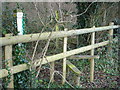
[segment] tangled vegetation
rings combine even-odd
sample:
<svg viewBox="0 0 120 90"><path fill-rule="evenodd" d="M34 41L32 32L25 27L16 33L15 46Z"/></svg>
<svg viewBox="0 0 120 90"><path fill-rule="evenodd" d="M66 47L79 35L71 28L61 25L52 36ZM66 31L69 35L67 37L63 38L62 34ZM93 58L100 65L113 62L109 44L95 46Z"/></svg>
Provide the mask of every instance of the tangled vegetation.
<svg viewBox="0 0 120 90"><path fill-rule="evenodd" d="M51 32L56 30L61 31L65 29L63 28L68 28L68 30L74 29L85 28L95 26L99 26L106 25L116 17L112 15L115 14L116 16L117 11L117 7L118 3L102 3L96 2L92 3L88 2L84 3L80 2L72 3L73 2L67 3L63 3L66 5L70 5L72 4L76 6L75 9L78 11L71 11L71 9L67 10L63 8L61 8L61 3L56 3L57 7L58 10L54 10L54 7L51 3L51 9L43 7L43 11L40 11L38 7L40 3L36 3L32 2L26 5L32 5L36 13L38 19L37 20L33 19L30 23L27 13L26 15L26 9L23 4L24 3L14 3L15 7L11 9L7 6L11 3L4 3L3 7L3 23L2 34L3 36L8 33L13 33L13 35L18 35L16 17L15 12L16 14L16 9L21 9L24 13L24 34L35 33L40 33L44 32L49 31ZM50 75L50 68L49 64L48 64L41 66L41 69L39 74L37 77L39 67L36 67L36 70L28 70L18 73L14 75L14 86L16 90L19 88L73 88L72 85L75 88L119 88L118 81L119 76L118 69L119 65L118 64L118 45L119 47L118 39L118 35L114 33L114 37L116 40L111 43L111 46L113 51L111 52L107 52L107 46L105 47L99 48L95 50L95 54L100 56L100 58L99 59L95 59L95 78L94 82L91 83L89 80L89 64L90 66L89 60L84 59L78 60L80 61L72 60L71 61L82 73L80 77L80 86L78 86L74 85L73 79L74 73L70 72L69 78L67 78L68 83L61 85L61 81L62 77L61 75L62 67L62 63L61 61L57 61L55 67L56 72L55 75L55 82L51 83L49 79ZM48 42L49 40L44 41L32 42L24 44L20 45L22 46L17 45L13 45L13 57L14 65L17 65L25 63L28 64L31 68L31 66L28 62L35 59L39 58L45 55L46 56L51 55L62 52L63 42L61 38L57 39L59 40L50 40L49 45ZM70 50L84 46L90 44L90 35L92 34L86 34L77 36L73 37L70 37L68 41L68 45L67 49ZM96 33L96 42L104 41L105 39L109 37L103 33L108 33L106 32L99 32L101 33ZM11 74L12 73L8 72L9 75L5 78L3 78L3 88L7 88L8 84L10 81ZM116 10L116 12L110 15L111 11L111 9ZM9 71L10 71L8 65L4 68ZM88 54L91 52L84 52L86 53L81 53L84 54ZM41 14L39 13L45 13L46 11L47 15ZM49 16L48 13L49 9L50 10L51 10ZM109 19L112 18L111 20Z"/></svg>

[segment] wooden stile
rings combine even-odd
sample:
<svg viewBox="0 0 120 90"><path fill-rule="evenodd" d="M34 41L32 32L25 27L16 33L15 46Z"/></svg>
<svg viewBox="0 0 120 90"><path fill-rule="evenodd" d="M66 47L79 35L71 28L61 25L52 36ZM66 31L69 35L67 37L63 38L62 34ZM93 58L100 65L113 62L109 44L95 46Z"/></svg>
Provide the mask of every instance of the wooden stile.
<svg viewBox="0 0 120 90"><path fill-rule="evenodd" d="M75 78L73 78L74 80L75 85L79 86L80 84L80 77L81 71L74 65L70 62L71 61L66 60L66 64L70 70L72 70L75 74Z"/></svg>
<svg viewBox="0 0 120 90"><path fill-rule="evenodd" d="M5 58L6 62L5 60L5 67L7 65L9 67L13 67L12 54L12 45L7 45L9 46L5 46ZM10 84L9 82L8 88L14 88L14 87L13 74L10 79ZM7 34L4 36L8 37L13 35L12 34ZM12 73L11 72L11 74L12 74Z"/></svg>
<svg viewBox="0 0 120 90"><path fill-rule="evenodd" d="M76 75L80 75L81 73L78 68L74 65L68 60L67 59L66 63L68 67L68 69L69 67L71 71L72 70Z"/></svg>

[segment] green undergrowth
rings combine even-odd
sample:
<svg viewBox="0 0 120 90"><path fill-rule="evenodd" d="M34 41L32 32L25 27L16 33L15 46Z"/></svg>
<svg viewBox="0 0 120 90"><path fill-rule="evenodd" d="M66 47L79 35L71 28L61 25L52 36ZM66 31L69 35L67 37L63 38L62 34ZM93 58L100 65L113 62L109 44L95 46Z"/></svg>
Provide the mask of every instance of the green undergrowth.
<svg viewBox="0 0 120 90"><path fill-rule="evenodd" d="M82 73L82 75L80 77L81 83L83 86L83 87L87 86L88 87L92 87L96 88L100 87L98 88L102 87L115 88L119 87L118 84L118 80L117 80L119 77L119 67L118 62L119 64L118 53L119 44L118 39L118 35L115 35L114 38L115 39L117 40L113 40L110 44L111 45L109 45L95 49L95 55L99 55L101 57L98 59L94 59L95 63L95 70L94 79L95 77L94 82L96 84L93 84L89 82L90 80L90 61L87 59L75 60L71 60L71 61ZM112 51L108 51L108 47L111 47L112 49Z"/></svg>

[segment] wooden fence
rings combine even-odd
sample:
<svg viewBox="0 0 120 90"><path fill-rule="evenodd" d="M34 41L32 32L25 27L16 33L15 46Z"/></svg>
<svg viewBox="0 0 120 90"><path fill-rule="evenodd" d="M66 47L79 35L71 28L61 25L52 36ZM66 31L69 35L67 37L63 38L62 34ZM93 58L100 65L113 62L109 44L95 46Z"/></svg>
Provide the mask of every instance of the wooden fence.
<svg viewBox="0 0 120 90"><path fill-rule="evenodd" d="M42 65L47 63L56 61L60 59L63 59L63 77L64 77L62 82L63 84L65 83L66 75L66 64L68 63L68 66L72 63L68 62L67 61L67 58L76 54L78 54L87 51L91 50L91 56L93 56L89 58L89 56L86 58L90 59L90 81L92 82L94 78L94 50L96 48L107 45L113 39L111 38L113 34L113 29L119 28L120 26L118 25L113 25L115 24L111 22L109 26L97 27L88 28L84 29L70 30L61 31L53 32L46 32L41 34L39 38L39 34L41 33L35 34L30 34L18 36L12 36L9 34L4 37L0 38L0 43L1 41L0 47L5 46L5 59L11 59L8 63L9 63L10 71L12 75L11 77L11 81L9 85L9 88L14 88L13 79L14 81L14 74L21 72L30 68L28 66L27 64L22 64L14 66L12 64L12 47L13 44L22 43L30 42L40 40L46 40L49 36L52 39L63 37L64 37L64 44L63 53L61 53L54 55L50 56L46 56L46 58L42 58L35 60L34 64L35 66L39 66L42 59ZM91 45L86 46L79 48L73 50L67 51L67 40L68 36L72 36L77 35L84 34L87 33L92 33L91 36ZM95 32L102 31L107 31L107 29L110 36L108 41L101 42L99 43L95 43ZM0 78L2 78L8 76L8 70L4 69L1 69L0 72ZM53 73L53 70L50 70L51 74ZM111 47L107 48L110 50L111 50Z"/></svg>

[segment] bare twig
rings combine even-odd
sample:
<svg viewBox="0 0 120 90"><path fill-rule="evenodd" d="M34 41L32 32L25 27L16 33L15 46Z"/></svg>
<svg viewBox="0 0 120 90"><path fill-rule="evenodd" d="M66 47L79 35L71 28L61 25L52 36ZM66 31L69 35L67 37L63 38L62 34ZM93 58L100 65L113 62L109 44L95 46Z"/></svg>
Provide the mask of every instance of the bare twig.
<svg viewBox="0 0 120 90"><path fill-rule="evenodd" d="M37 12L38 18L39 16L40 22L41 22L44 27L45 25L43 22L38 9L37 6L38 5L34 2L33 2L36 10Z"/></svg>
<svg viewBox="0 0 120 90"><path fill-rule="evenodd" d="M86 13L92 4L96 2L98 0L93 1L85 10L85 11L79 14L75 15L69 15L72 17L77 17L82 15Z"/></svg>
<svg viewBox="0 0 120 90"><path fill-rule="evenodd" d="M52 20L53 19L49 20L51 21L49 22L45 25L41 19L41 17L39 13L38 9L36 5L36 3L34 3L35 8L37 11L37 12L39 19L43 25L44 26L41 31L38 37L38 39L35 46L32 57L31 61L32 60L33 61L37 47L39 42L39 38L44 30L45 27L49 25L49 24Z"/></svg>
<svg viewBox="0 0 120 90"><path fill-rule="evenodd" d="M103 13L101 14L99 14L99 15L95 20L93 23L93 25L97 22L99 22L97 20L101 17L103 17ZM107 7L106 12L107 10L107 14L109 9L110 10L116 3L113 3L110 7Z"/></svg>
<svg viewBox="0 0 120 90"><path fill-rule="evenodd" d="M48 49L48 48L50 41L50 37L52 33L52 31L49 36L49 38L43 51L44 51L42 58L43 57L44 58ZM37 77L38 77L42 64L43 58L40 62L40 64L38 72L36 76Z"/></svg>
<svg viewBox="0 0 120 90"><path fill-rule="evenodd" d="M62 74L62 72L55 70L54 71L52 75L53 77L55 73L59 74L62 78L64 78ZM73 88L75 87L73 86L72 86L65 78L66 83ZM48 85L48 89L50 86L50 85L52 78L51 78ZM50 71L51 68L46 67L44 68L48 68Z"/></svg>

